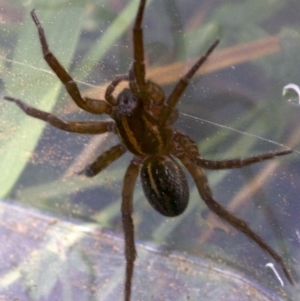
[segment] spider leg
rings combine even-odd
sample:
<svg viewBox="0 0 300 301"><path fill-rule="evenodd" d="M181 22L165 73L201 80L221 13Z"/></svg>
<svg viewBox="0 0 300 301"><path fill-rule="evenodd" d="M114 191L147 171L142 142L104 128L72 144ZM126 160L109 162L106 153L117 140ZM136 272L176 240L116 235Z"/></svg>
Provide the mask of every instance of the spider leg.
<svg viewBox="0 0 300 301"><path fill-rule="evenodd" d="M70 121L66 122L60 119L56 116L50 113L42 111L33 107L29 106L22 101L18 99L6 96L3 99L13 102L23 110L25 114L38 119L45 121L55 127L62 130L69 132L81 133L86 134L99 134L107 132L115 132L115 123L112 121L87 122L74 122Z"/></svg>
<svg viewBox="0 0 300 301"><path fill-rule="evenodd" d="M214 170L227 169L239 168L256 163L272 159L278 156L281 156L286 155L292 153L292 150L283 150L285 151L273 152L267 153L247 158L243 159L238 158L225 160L217 161L204 159L199 156L192 161L200 167L201 167Z"/></svg>
<svg viewBox="0 0 300 301"><path fill-rule="evenodd" d="M31 16L37 28L44 58L50 67L58 77L65 87L71 97L78 106L84 110L94 114L101 114L107 112L103 108L103 102L89 98L83 98L81 95L77 85L73 79L59 62L49 49L45 34L40 22L35 13L33 9L31 12ZM109 111L110 106L107 102L106 109Z"/></svg>
<svg viewBox="0 0 300 301"><path fill-rule="evenodd" d="M198 60L187 73L184 77L182 77L175 87L170 95L167 100L164 108L160 116L160 124L162 125L166 124L167 120L182 94L188 85L189 81L192 77L203 64L207 59L215 48L216 48L219 43L219 40L216 40L210 47L204 55L198 59Z"/></svg>
<svg viewBox="0 0 300 301"><path fill-rule="evenodd" d="M211 160L205 159L200 156L198 148L195 142L191 138L184 134L178 131L174 131L175 133L174 137L181 147L189 157L196 165L200 167L214 170L239 168L256 163L272 159L278 156L286 155L292 153L292 149L276 152L272 152L259 155L243 159L236 158L232 159L220 160Z"/></svg>
<svg viewBox="0 0 300 301"><path fill-rule="evenodd" d="M139 165L132 160L129 166L126 171L124 178L122 193L122 202L121 209L123 226L125 238L125 251L126 265L125 284L124 291L125 297L125 301L130 301L131 293L131 286L133 274L134 264L136 257L136 253L134 237L134 226L132 217L133 209L133 198L134 188L139 171Z"/></svg>
<svg viewBox="0 0 300 301"><path fill-rule="evenodd" d="M223 220L224 220L235 228L243 233L250 239L254 242L274 259L281 267L290 283L293 284L293 280L282 258L269 246L265 243L263 239L250 228L246 222L229 212L221 205L213 199L212 193L208 185L208 181L205 173L202 169L195 165L193 163L186 155L184 155L179 157L179 158L183 164L187 169L192 176L194 180L197 187L199 193L206 204L209 208L211 210Z"/></svg>
<svg viewBox="0 0 300 301"><path fill-rule="evenodd" d="M143 32L142 23L146 2L146 0L140 0L138 10L133 28L133 45L134 49L133 54L133 64L129 71L130 83L130 88L134 95L142 98L144 103L148 106L152 103L156 106L161 106L165 99L165 95L163 90L160 86L155 83L151 81L146 81L145 77L146 73L144 59L144 51Z"/></svg>
<svg viewBox="0 0 300 301"><path fill-rule="evenodd" d="M79 174L83 174L87 176L88 177L92 177L96 175L123 155L127 150L125 147L120 144L119 144L115 146L114 146L100 155L94 162L78 173Z"/></svg>
<svg viewBox="0 0 300 301"><path fill-rule="evenodd" d="M146 3L146 0L141 0L139 6L135 22L133 29L133 40L134 54L133 71L137 85L140 90L143 90L146 84L145 77L144 49L143 36L142 22L143 16Z"/></svg>

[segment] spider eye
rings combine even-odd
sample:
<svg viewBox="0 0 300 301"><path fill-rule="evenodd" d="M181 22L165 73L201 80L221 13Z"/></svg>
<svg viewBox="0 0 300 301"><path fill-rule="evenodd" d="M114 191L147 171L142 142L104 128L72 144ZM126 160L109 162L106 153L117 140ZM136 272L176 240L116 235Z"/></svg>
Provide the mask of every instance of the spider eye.
<svg viewBox="0 0 300 301"><path fill-rule="evenodd" d="M141 180L144 193L149 202L153 207L157 211L163 215L171 217L177 216L184 212L188 204L189 194L188 184L184 172L176 161L169 157L163 156L150 156L144 163L141 169Z"/></svg>
<svg viewBox="0 0 300 301"><path fill-rule="evenodd" d="M118 112L122 114L127 115L131 113L137 106L138 102L137 99L129 89L125 89L121 91L117 98L117 102Z"/></svg>

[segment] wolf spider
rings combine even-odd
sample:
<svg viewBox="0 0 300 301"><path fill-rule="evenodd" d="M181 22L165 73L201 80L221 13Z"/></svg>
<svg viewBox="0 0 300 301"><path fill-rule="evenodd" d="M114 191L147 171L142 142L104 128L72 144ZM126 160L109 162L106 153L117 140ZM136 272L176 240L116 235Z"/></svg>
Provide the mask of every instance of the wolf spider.
<svg viewBox="0 0 300 301"><path fill-rule="evenodd" d="M263 154L244 159L235 159L215 161L202 158L194 141L188 136L171 127L178 117L176 106L180 97L188 85L191 78L206 60L218 44L219 40L215 41L207 51L178 82L170 95L166 99L162 88L155 83L145 78L144 48L142 22L146 0L140 1L133 29L133 63L128 73L116 76L106 89L104 100L93 99L88 97L82 97L76 84L72 78L54 56L49 49L43 29L34 11L31 11L31 16L37 28L44 58L50 67L58 77L77 106L86 111L93 114L106 114L111 117L112 121L77 122L71 121L63 121L54 115L29 106L20 100L9 96L3 97L8 101L14 102L28 115L46 122L59 129L69 132L88 134L101 134L107 132L112 132L119 136L120 142L99 156L94 162L80 172L92 178L128 151L132 153L133 157L126 171L123 182L121 211L125 238L125 251L126 265L124 295L124 300L129 301L131 297L131 286L136 255L134 235L134 226L132 217L134 188L139 172L144 193L150 204L162 215L172 217L180 215L187 207L189 199L189 190L187 181L178 159L191 175L194 180L200 195L210 210L233 227L242 232L275 260L281 267L290 283L294 282L282 258L257 234L250 229L246 222L227 211L224 207L214 200L204 169L220 170L238 168L291 153L291 150ZM121 91L116 99L113 95L115 88L122 81L128 81L129 87Z"/></svg>

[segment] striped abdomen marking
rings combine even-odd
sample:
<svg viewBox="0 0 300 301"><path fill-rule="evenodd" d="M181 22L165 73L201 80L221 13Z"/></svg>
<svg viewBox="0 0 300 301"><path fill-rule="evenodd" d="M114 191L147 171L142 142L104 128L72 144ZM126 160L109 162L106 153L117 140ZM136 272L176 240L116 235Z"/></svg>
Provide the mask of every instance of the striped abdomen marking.
<svg viewBox="0 0 300 301"><path fill-rule="evenodd" d="M170 157L164 156L150 156L144 163L141 169L141 180L144 193L150 204L160 213L165 216L173 217L181 214L186 208L188 204L189 196L188 184L184 173L178 163Z"/></svg>

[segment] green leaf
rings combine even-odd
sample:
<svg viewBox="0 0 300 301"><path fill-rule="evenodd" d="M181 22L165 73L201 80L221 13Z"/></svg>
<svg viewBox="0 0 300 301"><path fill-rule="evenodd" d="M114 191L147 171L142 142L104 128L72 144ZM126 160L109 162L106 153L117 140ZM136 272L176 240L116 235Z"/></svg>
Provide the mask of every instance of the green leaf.
<svg viewBox="0 0 300 301"><path fill-rule="evenodd" d="M37 1L29 8L24 9L24 24L18 24L18 36L16 45L10 61L11 67L6 70L4 74L5 94L13 97L20 98L30 105L35 106L46 111L51 111L55 104L58 95L62 85L52 73L49 73L49 68L43 59L39 42L37 31L31 18L29 12L33 6L36 8L36 13L44 28L50 48L62 63L67 70L70 64L72 57L77 45L78 39L82 29L82 25L85 1L80 1L81 6L74 5L65 7L56 8L60 1L52 1L50 6L46 1ZM0 143L0 154L1 158L0 165L1 174L0 181L0 196L7 195L16 182L27 163L33 150L37 143L46 123L39 121L27 116L13 104L2 102L0 117L2 127L5 134Z"/></svg>

